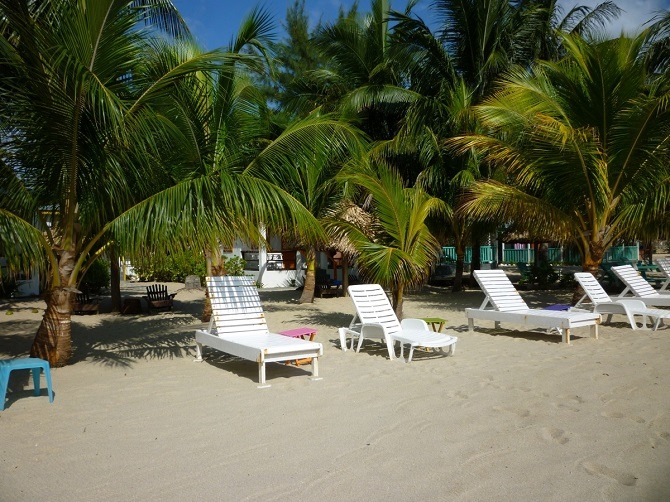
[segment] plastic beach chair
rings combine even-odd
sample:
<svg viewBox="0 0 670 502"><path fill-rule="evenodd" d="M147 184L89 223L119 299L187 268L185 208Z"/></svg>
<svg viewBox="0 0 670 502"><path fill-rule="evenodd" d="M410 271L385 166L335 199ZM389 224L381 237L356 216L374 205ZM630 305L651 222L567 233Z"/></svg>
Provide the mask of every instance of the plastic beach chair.
<svg viewBox="0 0 670 502"><path fill-rule="evenodd" d="M632 293L635 298L643 302L648 306L657 306L670 307L670 293L666 292L662 293L657 292L630 264L612 267L613 272L621 279L625 286L618 299L625 298L627 293Z"/></svg>
<svg viewBox="0 0 670 502"><path fill-rule="evenodd" d="M445 347L450 347L446 355L453 355L457 337L429 330L426 322L421 319L404 319L400 323L385 293L380 285L375 284L349 285L348 291L356 309L356 314L348 328L339 328L340 343L342 350L346 352L346 339L347 335L352 337L351 346L353 350L354 339L359 339L356 352L360 351L364 338L373 338L380 339L386 343L390 359L395 359L394 343L400 343L400 357L404 359L404 344L409 345L409 354L407 362L411 362L414 350L418 347L435 348L443 352Z"/></svg>
<svg viewBox="0 0 670 502"><path fill-rule="evenodd" d="M323 353L323 347L320 343L269 332L256 286L248 276L224 276L222 277L207 277L206 281L212 308L212 317L207 330L196 330L195 335L197 361L202 361L202 346L206 345L229 354L259 363L259 387L266 387L266 362L283 362L307 359L311 359L312 375L313 379L318 379L318 359Z"/></svg>
<svg viewBox="0 0 670 502"><path fill-rule="evenodd" d="M652 330L656 330L663 318L670 318L670 311L659 309L650 309L641 300L629 298L619 299L612 299L605 291L600 284L592 274L588 272L579 272L574 274L575 278L584 290L585 294L575 306L575 308L579 308L588 297L590 301L594 312L602 314L608 314L608 322L610 322L613 314L621 314L627 317L632 329L636 329L637 327L634 317L636 315L642 316L642 326L646 328L647 317L656 319Z"/></svg>
<svg viewBox="0 0 670 502"><path fill-rule="evenodd" d="M0 360L0 410L4 410L6 395L10 374L12 370L28 369L32 370L34 386L34 396L40 396L40 370L44 372L46 380L49 401L53 404L53 396L51 376L49 363L45 360L37 358L20 358L16 359L8 359Z"/></svg>
<svg viewBox="0 0 670 502"><path fill-rule="evenodd" d="M503 270L496 269L494 270L475 270L474 275L482 290L486 296L480 308L466 308L465 310L470 332L474 330L474 319L480 319L494 321L495 327L499 329L501 321L515 324L555 330L562 335L563 342L570 344L571 329L589 326L593 337L598 338L598 326L602 317L597 313L562 311L539 309L530 309Z"/></svg>

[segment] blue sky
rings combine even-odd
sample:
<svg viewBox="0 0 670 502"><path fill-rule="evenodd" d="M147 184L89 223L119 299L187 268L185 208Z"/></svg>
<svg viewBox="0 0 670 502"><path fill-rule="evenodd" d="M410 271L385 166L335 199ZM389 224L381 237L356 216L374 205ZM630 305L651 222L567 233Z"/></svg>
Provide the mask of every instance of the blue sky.
<svg viewBox="0 0 670 502"><path fill-rule="evenodd" d="M201 44L207 49L228 45L243 19L257 3L249 0L172 0L186 20L191 30ZM614 0L625 12L609 31L616 35L623 29L629 32L638 30L642 24L651 18L656 11L670 9L670 0ZM335 19L340 5L344 6L345 9L352 5L354 0L304 0L311 24L315 24L320 19L327 21ZM257 2L271 13L276 21L276 36L281 37L281 23L285 18L287 7L293 4L293 0L267 0ZM595 6L603 0L558 0L566 12L575 5ZM414 12L429 21L431 0L420 0ZM403 10L407 0L396 0L391 3L394 8ZM364 12L369 9L370 0L359 0L359 9Z"/></svg>

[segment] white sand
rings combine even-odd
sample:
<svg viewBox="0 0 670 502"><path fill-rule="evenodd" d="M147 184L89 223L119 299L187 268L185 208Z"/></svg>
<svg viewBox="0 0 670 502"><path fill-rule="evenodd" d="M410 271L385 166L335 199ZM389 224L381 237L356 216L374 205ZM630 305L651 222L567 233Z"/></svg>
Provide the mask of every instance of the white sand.
<svg viewBox="0 0 670 502"><path fill-rule="evenodd" d="M463 307L480 305L483 295L478 290L455 295L435 290L409 297L405 307L406 317L443 316L460 338L454 358L418 353L410 365L389 361L380 344L366 342L361 353L340 352L336 328L349 323L354 307L348 298L318 299L314 305L297 305L298 292L263 292L262 297L270 326L274 331L304 325L316 327L325 352L319 367L324 380L310 381L308 370L276 364L268 366L269 389L257 389L257 365L206 349L204 364L193 363L193 334L202 305L202 292L182 291L176 297L174 314L73 317L74 355L72 365L52 371L56 401L34 397L27 371L12 377L10 399L0 417L0 501L63 500L409 500L531 500L594 501L670 500L670 328L632 331L620 318L601 328L600 340L588 339L588 329L575 330L572 346L561 344L557 334L492 329L489 322L476 333L467 333ZM41 316L42 303L36 301L13 303L14 316L5 315L7 304L0 306L0 357L26 356ZM565 302L567 296L524 292L525 299L542 304ZM140 295L144 285L127 285L126 294Z"/></svg>

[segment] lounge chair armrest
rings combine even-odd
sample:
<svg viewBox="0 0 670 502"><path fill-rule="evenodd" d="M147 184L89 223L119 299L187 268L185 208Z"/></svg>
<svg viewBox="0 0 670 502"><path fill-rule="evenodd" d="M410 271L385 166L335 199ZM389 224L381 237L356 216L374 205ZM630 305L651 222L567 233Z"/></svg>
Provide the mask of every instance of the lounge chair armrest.
<svg viewBox="0 0 670 502"><path fill-rule="evenodd" d="M424 331L429 331L428 325L424 320L420 319L410 318L406 318L401 321L401 328L404 329Z"/></svg>
<svg viewBox="0 0 670 502"><path fill-rule="evenodd" d="M640 310L645 310L649 308L643 301L635 299L617 299L617 303L624 305L629 308Z"/></svg>
<svg viewBox="0 0 670 502"><path fill-rule="evenodd" d="M385 336L385 331L384 327L380 324L372 323L362 324L360 328L360 334L365 338L380 338Z"/></svg>

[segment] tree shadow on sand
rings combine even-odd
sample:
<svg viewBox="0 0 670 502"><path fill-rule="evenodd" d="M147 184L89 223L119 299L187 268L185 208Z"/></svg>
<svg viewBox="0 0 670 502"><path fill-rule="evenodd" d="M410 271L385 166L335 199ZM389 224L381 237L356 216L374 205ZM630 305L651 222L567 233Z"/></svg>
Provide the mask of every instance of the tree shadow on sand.
<svg viewBox="0 0 670 502"><path fill-rule="evenodd" d="M86 361L107 366L131 367L137 361L143 359L174 359L195 355L193 333L197 326L197 319L187 314L172 314L170 315L137 316L129 317L115 316L103 319L98 325L72 329L73 353L70 364Z"/></svg>

